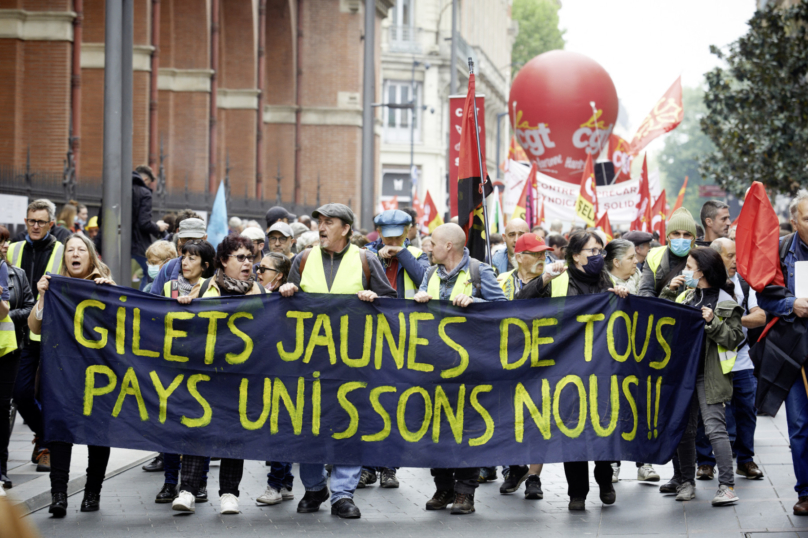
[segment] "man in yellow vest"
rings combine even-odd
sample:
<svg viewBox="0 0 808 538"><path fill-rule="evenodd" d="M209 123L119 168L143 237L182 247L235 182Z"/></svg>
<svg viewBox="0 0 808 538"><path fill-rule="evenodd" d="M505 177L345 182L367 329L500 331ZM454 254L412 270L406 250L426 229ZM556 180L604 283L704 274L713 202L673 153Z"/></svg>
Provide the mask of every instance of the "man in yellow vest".
<svg viewBox="0 0 808 538"><path fill-rule="evenodd" d="M427 271L414 300L423 303L433 300L450 300L454 306L466 308L474 302L503 301L507 300L498 284L492 267L470 257L469 252L465 247L466 237L462 228L455 223L447 223L436 228L432 235L433 245L433 259L437 265ZM453 514L468 514L474 512L474 493L478 485L479 468L430 469L436 485L436 492L426 505L426 510L436 510L445 509L451 502Z"/></svg>
<svg viewBox="0 0 808 538"><path fill-rule="evenodd" d="M295 258L286 284L280 287L279 292L283 297L291 297L297 292L332 294L355 294L363 301L371 302L379 297L396 297L396 292L390 285L378 258L351 244L352 225L355 219L352 210L343 204L332 203L322 206L312 213L312 218L318 219L319 246L304 251ZM362 513L354 503L353 496L361 475L362 466L334 465L331 472L331 513L342 518L360 518ZM300 477L306 491L297 508L300 513L318 512L320 505L330 497L326 484L326 472L323 464L302 463L300 467Z"/></svg>
<svg viewBox="0 0 808 538"><path fill-rule="evenodd" d="M7 257L10 264L23 269L29 282L36 284L45 273L59 273L64 255L64 245L53 236L51 231L55 223L55 206L50 200L40 199L29 203L25 221L27 232L24 240L11 244L8 249ZM50 472L50 455L47 449L39 445L43 438L43 428L41 408L35 397L36 385L36 376L40 361L41 335L30 334L30 344L21 351L19 370L16 378L13 397L20 413L34 433L34 449L31 462L37 463L37 472Z"/></svg>
<svg viewBox="0 0 808 538"><path fill-rule="evenodd" d="M690 250L695 247L695 240L697 236L695 220L686 208L679 208L671 216L666 225L667 235L667 245L651 249L646 258L642 273L638 295L648 297L659 297L663 289L684 270Z"/></svg>

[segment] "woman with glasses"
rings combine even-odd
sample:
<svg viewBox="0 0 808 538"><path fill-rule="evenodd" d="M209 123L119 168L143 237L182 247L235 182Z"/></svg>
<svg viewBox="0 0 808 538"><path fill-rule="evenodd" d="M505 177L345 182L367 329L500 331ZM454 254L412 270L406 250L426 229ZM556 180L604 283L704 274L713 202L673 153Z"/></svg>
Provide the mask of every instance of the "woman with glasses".
<svg viewBox="0 0 808 538"><path fill-rule="evenodd" d="M162 296L178 299L189 295L194 287L202 280L213 276L216 252L211 244L202 239L190 239L183 242L181 249L181 256L180 260L181 270L176 279L170 279L163 285ZM181 458L179 454L164 453L163 460L164 484L155 499L155 504L171 503L179 496L178 483L181 466ZM196 491L195 502L207 502L207 479L209 470L210 458L204 458L200 487Z"/></svg>
<svg viewBox="0 0 808 538"><path fill-rule="evenodd" d="M603 241L600 236L592 231L582 231L570 236L566 251L567 271L551 281L551 297L565 297L612 292L621 297L627 297L630 291L625 287L614 284L605 266ZM585 501L589 491L588 461L564 462L565 474L568 482L569 510L585 510ZM600 499L605 504L613 504L616 499L616 493L612 484L613 470L609 461L597 461L595 465L594 475L600 490Z"/></svg>
<svg viewBox="0 0 808 538"><path fill-rule="evenodd" d="M267 291L271 292L278 289L282 285L286 283L291 266L291 260L284 255L276 252L271 252L263 257L260 264L256 268L257 278Z"/></svg>
<svg viewBox="0 0 808 538"><path fill-rule="evenodd" d="M215 260L215 273L209 278L199 279L188 295L176 299L182 304L190 304L193 299L208 297L266 294L266 289L253 279L252 265L254 258L252 240L242 236L232 234L225 237L218 247ZM184 456L181 471L182 489L173 503L173 510L191 512L195 512L195 499L202 486L206 456ZM240 512L238 500L240 483L243 473L243 460L239 459L222 458L219 477L220 513L225 514L236 514Z"/></svg>

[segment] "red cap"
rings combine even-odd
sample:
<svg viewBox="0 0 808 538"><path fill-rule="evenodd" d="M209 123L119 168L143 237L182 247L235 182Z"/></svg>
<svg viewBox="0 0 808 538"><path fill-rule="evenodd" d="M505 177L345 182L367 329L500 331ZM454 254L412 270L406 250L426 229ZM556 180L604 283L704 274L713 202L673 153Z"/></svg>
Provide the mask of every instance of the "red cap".
<svg viewBox="0 0 808 538"><path fill-rule="evenodd" d="M527 233L519 237L515 245L514 253L529 252L541 252L551 250L551 247L547 246L541 237L533 233Z"/></svg>

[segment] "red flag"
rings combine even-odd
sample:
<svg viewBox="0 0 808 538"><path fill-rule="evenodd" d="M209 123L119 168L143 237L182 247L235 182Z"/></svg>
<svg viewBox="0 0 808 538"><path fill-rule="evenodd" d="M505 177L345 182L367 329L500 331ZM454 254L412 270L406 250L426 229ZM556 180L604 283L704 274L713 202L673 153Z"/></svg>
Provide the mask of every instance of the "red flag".
<svg viewBox="0 0 808 538"><path fill-rule="evenodd" d="M475 112L475 77L473 73L469 76L468 89L461 122L461 129L457 191L458 201L458 224L465 230L470 256L483 261L486 255L485 226L483 220L483 204L482 181L486 180L485 185L486 195L492 192L492 184L488 178L484 148L480 148L478 155L477 133L474 116ZM485 132L479 132L480 142L485 138ZM480 170L480 155L482 155L482 170Z"/></svg>
<svg viewBox="0 0 808 538"><path fill-rule="evenodd" d="M398 201L397 196L395 196L390 200L386 201L382 201L380 202L382 206L383 210L398 209Z"/></svg>
<svg viewBox="0 0 808 538"><path fill-rule="evenodd" d="M614 165L615 171L616 183L630 180L630 171L634 156L631 152L629 143L621 137L612 133L609 137L609 144L608 157Z"/></svg>
<svg viewBox="0 0 808 538"><path fill-rule="evenodd" d="M527 221L528 199L528 193L531 186L531 178L535 178L536 165L533 162L519 199L513 212L509 219L510 220L517 218ZM527 224L530 228L530 223Z"/></svg>
<svg viewBox="0 0 808 538"><path fill-rule="evenodd" d="M604 211L603 215L600 218L595 225L595 228L599 228L601 230L606 234L608 242L613 240L613 233L611 225L608 216L608 211Z"/></svg>
<svg viewBox="0 0 808 538"><path fill-rule="evenodd" d="M431 196L428 190L426 193L424 202L422 208L422 214L419 218L420 229L425 233L432 233L437 226L443 224L443 220L438 212L435 204L431 197Z"/></svg>
<svg viewBox="0 0 808 538"><path fill-rule="evenodd" d="M766 285L772 284L784 286L784 280L780 265L779 248L779 221L766 193L763 184L755 181L747 193L739 218L736 234L736 256L738 272L756 292L761 292Z"/></svg>
<svg viewBox="0 0 808 538"><path fill-rule="evenodd" d="M657 137L676 128L683 119L683 111L681 77L679 77L656 104L641 125L631 141L631 152L636 155L649 143Z"/></svg>
<svg viewBox="0 0 808 538"><path fill-rule="evenodd" d="M582 176L580 189L576 204L576 215L586 222L587 226L594 226L597 220L598 210L598 205L594 171L591 154L588 153Z"/></svg>
<svg viewBox="0 0 808 538"><path fill-rule="evenodd" d="M666 192L663 188L661 195L657 199L652 208L651 227L651 232L657 231L659 235L659 241L661 245L666 245L666 231L667 209Z"/></svg>
<svg viewBox="0 0 808 538"><path fill-rule="evenodd" d="M544 197L545 196L542 196L539 203L538 217L535 225L539 226L543 226L542 225L545 220Z"/></svg>
<svg viewBox="0 0 808 538"><path fill-rule="evenodd" d="M414 211L415 209L416 215L416 223L420 223L421 219L423 215L423 208L419 198L418 197L417 192L413 188L413 192L412 207Z"/></svg>
<svg viewBox="0 0 808 538"><path fill-rule="evenodd" d="M637 230L647 232L652 232L651 226L652 218L652 207L649 189L649 183L647 167L647 153L644 157L639 187L639 202L637 205L637 211L635 219L631 225L631 230Z"/></svg>
<svg viewBox="0 0 808 538"><path fill-rule="evenodd" d="M674 207L672 213L678 209L682 206L683 202L688 181L688 176L686 176L683 184L678 194L677 200Z"/></svg>

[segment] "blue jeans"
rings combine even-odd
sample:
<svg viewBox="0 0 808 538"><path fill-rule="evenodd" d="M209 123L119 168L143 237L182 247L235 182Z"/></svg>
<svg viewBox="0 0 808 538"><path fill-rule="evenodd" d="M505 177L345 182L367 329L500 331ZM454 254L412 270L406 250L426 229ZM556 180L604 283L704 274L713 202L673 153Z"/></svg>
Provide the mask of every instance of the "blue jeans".
<svg viewBox="0 0 808 538"><path fill-rule="evenodd" d="M799 375L785 399L786 413L793 464L797 481L795 489L799 497L808 496L808 398L802 379Z"/></svg>
<svg viewBox="0 0 808 538"><path fill-rule="evenodd" d="M754 437L756 426L756 410L754 405L757 386L757 382L752 369L733 372L733 396L730 404L726 406L725 411L728 432L734 455L740 465L753 461L754 451ZM696 442L699 466L704 465L715 467L716 461L712 452L712 447L704 432L703 423L700 418Z"/></svg>
<svg viewBox="0 0 808 538"><path fill-rule="evenodd" d="M361 475L362 466L347 466L333 465L331 473L331 503L333 504L344 498L352 498ZM326 487L326 472L323 464L300 464L300 477L306 491L319 491Z"/></svg>
<svg viewBox="0 0 808 538"><path fill-rule="evenodd" d="M291 471L292 467L292 463L276 462L271 463L270 471L267 475L267 485L279 492L284 487L290 490L292 489L293 485L294 476Z"/></svg>
<svg viewBox="0 0 808 538"><path fill-rule="evenodd" d="M13 398L17 406L19 413L43 444L43 422L40 402L35 399L36 383L36 376L40 361L40 343L32 341L21 351L19 367L14 387Z"/></svg>
<svg viewBox="0 0 808 538"><path fill-rule="evenodd" d="M179 480L181 465L181 456L178 454L163 453L165 483L175 485L179 484ZM202 476L202 485L206 485L208 476L210 461L209 456L204 462Z"/></svg>

